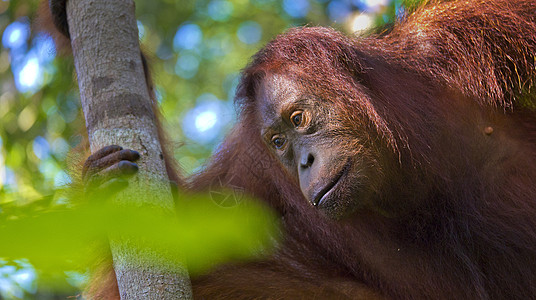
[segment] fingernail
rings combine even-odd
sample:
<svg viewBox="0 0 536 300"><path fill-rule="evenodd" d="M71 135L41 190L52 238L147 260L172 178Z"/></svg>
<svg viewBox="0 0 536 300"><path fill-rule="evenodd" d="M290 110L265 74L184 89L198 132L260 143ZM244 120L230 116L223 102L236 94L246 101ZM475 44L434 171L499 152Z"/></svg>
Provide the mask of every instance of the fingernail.
<svg viewBox="0 0 536 300"><path fill-rule="evenodd" d="M134 163L129 161L123 160L124 161L120 161L118 167L123 171L127 173L134 173L138 171L138 165Z"/></svg>

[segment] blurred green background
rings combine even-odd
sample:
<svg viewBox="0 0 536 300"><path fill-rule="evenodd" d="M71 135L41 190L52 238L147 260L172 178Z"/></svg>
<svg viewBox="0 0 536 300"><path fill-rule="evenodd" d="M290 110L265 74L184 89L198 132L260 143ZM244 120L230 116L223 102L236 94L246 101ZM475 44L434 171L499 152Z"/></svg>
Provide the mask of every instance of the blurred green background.
<svg viewBox="0 0 536 300"><path fill-rule="evenodd" d="M140 42L151 63L159 103L165 118L165 127L176 144L175 155L185 172L189 174L199 169L232 125L236 117L232 102L240 71L248 62L250 57L268 41L289 27L307 25L331 26L347 33L362 34L391 23L405 13L405 7L417 1L385 0L208 0L202 1L138 0L136 6ZM0 54L0 222L18 218L25 208L32 207L32 211L44 210L52 206L65 204L67 200L62 192L71 181L66 162L70 150L83 140L84 120L81 110L72 57L57 57L53 40L38 29L35 21L39 0L0 0L0 27L2 40ZM0 299L54 299L76 294L86 277L78 272L63 272L67 288L60 293L39 282L39 274L29 261L3 259L0 245Z"/></svg>

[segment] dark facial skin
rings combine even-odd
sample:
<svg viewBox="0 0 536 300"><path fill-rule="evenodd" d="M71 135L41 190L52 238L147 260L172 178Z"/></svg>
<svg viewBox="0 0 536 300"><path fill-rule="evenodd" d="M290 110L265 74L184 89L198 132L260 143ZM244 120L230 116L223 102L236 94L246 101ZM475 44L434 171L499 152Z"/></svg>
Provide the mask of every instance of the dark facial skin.
<svg viewBox="0 0 536 300"><path fill-rule="evenodd" d="M335 105L310 94L304 93L297 83L288 77L277 75L267 75L257 93L258 112L261 122L261 134L263 139L288 172L297 179L304 195L311 204L322 211L329 217L337 219L349 215L359 207L367 204L374 191L374 182L378 182L380 175L374 166L377 164L366 142L359 136L358 129L347 125L346 117L338 112Z"/></svg>

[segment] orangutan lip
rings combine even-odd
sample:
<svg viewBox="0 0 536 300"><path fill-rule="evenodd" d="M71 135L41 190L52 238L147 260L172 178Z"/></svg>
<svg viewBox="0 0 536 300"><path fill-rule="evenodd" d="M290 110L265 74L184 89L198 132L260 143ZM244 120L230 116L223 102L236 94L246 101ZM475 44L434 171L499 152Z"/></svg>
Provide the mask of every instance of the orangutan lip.
<svg viewBox="0 0 536 300"><path fill-rule="evenodd" d="M312 202L313 206L317 206L321 204L323 201L324 196L335 187L342 177L343 175L347 173L350 167L350 161L348 161L341 170L328 185L327 185L314 197Z"/></svg>

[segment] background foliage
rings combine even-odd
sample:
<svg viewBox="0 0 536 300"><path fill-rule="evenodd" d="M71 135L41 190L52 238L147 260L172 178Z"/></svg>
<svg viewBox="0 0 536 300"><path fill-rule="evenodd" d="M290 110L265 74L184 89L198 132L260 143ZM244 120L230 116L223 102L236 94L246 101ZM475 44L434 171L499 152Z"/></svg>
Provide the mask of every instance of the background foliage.
<svg viewBox="0 0 536 300"><path fill-rule="evenodd" d="M393 21L404 14L404 8L418 1L384 0L203 0L196 1L155 0L137 0L136 5L140 42L150 60L160 106L165 117L167 130L177 145L175 155L186 173L191 173L199 169L233 123L236 117L232 102L240 71L247 63L250 57L268 41L289 27L307 25L331 26L348 33L360 34ZM71 150L82 141L84 133L84 120L81 111L72 57L58 57L52 40L40 32L35 22L39 0L0 0L0 29L2 40L0 55L0 222L20 218L29 211L33 213L68 204L63 189L72 181L67 171L67 157ZM0 247L0 296L4 298L51 299L59 297L58 291L39 280L40 274L27 259L4 259ZM74 295L85 279L81 272L64 272L63 280L68 288L62 290L64 295Z"/></svg>

